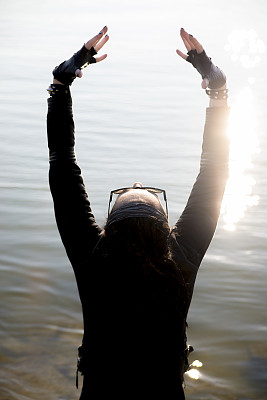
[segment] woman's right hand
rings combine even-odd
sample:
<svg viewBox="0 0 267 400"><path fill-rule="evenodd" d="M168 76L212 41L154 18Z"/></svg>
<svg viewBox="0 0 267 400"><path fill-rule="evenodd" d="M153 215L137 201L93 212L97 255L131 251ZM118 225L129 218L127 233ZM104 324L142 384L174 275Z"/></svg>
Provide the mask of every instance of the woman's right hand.
<svg viewBox="0 0 267 400"><path fill-rule="evenodd" d="M103 60L107 57L107 54L98 57L94 57L98 52L105 44L109 40L109 36L107 34L108 28L105 26L99 33L85 43L81 49L76 53L68 60L63 62L53 70L54 79L53 83L58 84L71 85L74 79L77 77L81 78L83 74L82 71L85 67L92 63L97 63Z"/></svg>

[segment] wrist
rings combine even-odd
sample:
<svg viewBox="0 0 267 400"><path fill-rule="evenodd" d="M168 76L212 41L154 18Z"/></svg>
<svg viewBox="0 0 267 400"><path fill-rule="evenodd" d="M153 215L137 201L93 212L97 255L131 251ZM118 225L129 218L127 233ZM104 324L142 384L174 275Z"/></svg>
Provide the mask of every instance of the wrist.
<svg viewBox="0 0 267 400"><path fill-rule="evenodd" d="M208 88L206 89L206 93L209 97L210 98L210 102L209 106L212 107L227 107L228 105L228 100L227 102L228 96L228 90L226 84L223 85L223 86L217 89L212 89Z"/></svg>
<svg viewBox="0 0 267 400"><path fill-rule="evenodd" d="M58 83L52 82L54 83L50 84L47 90L50 96L51 96L57 93L57 94L61 95L65 95L70 94L70 89L68 85L63 85L62 83Z"/></svg>
<svg viewBox="0 0 267 400"><path fill-rule="evenodd" d="M53 80L53 84L57 84L64 85L63 83L54 78Z"/></svg>

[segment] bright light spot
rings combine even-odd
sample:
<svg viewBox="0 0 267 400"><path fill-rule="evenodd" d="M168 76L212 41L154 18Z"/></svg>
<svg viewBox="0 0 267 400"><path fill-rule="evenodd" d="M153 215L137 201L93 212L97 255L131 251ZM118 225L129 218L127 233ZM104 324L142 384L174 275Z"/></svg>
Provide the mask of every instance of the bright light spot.
<svg viewBox="0 0 267 400"><path fill-rule="evenodd" d="M234 62L238 62L245 68L253 68L257 64L261 62L261 55L265 52L266 48L265 43L258 36L257 32L252 29L240 29L232 31L228 37L228 42L225 46L225 50L231 53L231 58Z"/></svg>
<svg viewBox="0 0 267 400"><path fill-rule="evenodd" d="M196 369L192 369L188 371L187 374L190 378L197 380L200 378L200 372Z"/></svg>
<svg viewBox="0 0 267 400"><path fill-rule="evenodd" d="M198 360L195 360L190 366L190 370L185 373L191 378L197 380L199 379L201 375L199 371L196 368L199 368L203 366L203 363ZM196 367L195 368L191 368L194 367Z"/></svg>
<svg viewBox="0 0 267 400"><path fill-rule="evenodd" d="M195 367L199 367L198 368L203 366L203 363L198 360L195 360L191 365L191 366Z"/></svg>
<svg viewBox="0 0 267 400"><path fill-rule="evenodd" d="M222 212L224 223L224 230L234 231L239 220L244 217L245 212L247 208L258 204L259 197L253 193L253 188L256 182L250 172L253 168L253 156L259 151L256 131L256 118L254 112L252 91L250 87L246 87L241 92L235 102L231 107L231 111L228 131L230 139L229 178L227 184L224 198L222 206Z"/></svg>

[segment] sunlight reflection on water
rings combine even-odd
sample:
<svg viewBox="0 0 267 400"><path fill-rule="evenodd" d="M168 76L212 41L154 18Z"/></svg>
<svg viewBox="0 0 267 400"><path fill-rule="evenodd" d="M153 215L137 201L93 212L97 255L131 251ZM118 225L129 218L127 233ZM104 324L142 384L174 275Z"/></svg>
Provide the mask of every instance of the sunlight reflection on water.
<svg viewBox="0 0 267 400"><path fill-rule="evenodd" d="M229 178L227 183L225 195L222 207L222 211L224 223L224 229L232 231L236 229L236 225L243 216L247 208L258 204L259 200L259 196L253 193L253 188L256 182L253 176L253 156L260 151L257 136L257 124L254 107L252 91L250 87L245 87L240 93L231 107L231 113L229 123L228 133L230 138L230 150L229 173Z"/></svg>
<svg viewBox="0 0 267 400"><path fill-rule="evenodd" d="M252 87L256 80L254 76L252 75L247 77L248 85L244 87L236 97L231 105L231 112L228 131L230 139L230 149L229 178L222 206L222 212L224 223L224 229L234 231L238 222L243 216L248 207L258 205L259 201L259 196L253 192L256 181L253 175L253 157L260 151L257 134L257 121L255 111L255 104L253 96ZM265 52L266 48L264 43L258 36L257 32L253 29L242 29L232 31L228 38L228 42L225 47L226 51L230 52L231 59L236 62L244 69L253 69L261 60L261 55Z"/></svg>
<svg viewBox="0 0 267 400"><path fill-rule="evenodd" d="M244 68L248 68L255 67L261 60L261 54L265 53L266 47L263 41L259 37L257 33L254 29L236 29L231 32L228 38L228 42L225 46L225 50L231 52L231 57L232 61L237 62Z"/></svg>
<svg viewBox="0 0 267 400"><path fill-rule="evenodd" d="M191 379L198 380L200 378L201 374L197 368L199 368L203 366L203 363L198 360L195 360L190 366L190 370L186 373Z"/></svg>

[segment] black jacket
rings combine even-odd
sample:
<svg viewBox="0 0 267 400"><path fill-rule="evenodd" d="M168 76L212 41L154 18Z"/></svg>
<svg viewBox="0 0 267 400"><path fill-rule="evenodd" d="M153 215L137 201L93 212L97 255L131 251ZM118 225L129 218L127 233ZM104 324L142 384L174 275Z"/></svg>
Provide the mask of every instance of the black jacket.
<svg viewBox="0 0 267 400"><path fill-rule="evenodd" d="M140 318L143 318L141 325L148 328L150 321L142 314L143 307L134 311L135 305L125 300L126 292L117 296L120 290L113 281L112 268L105 270L94 262L93 251L103 232L95 220L86 191L80 169L76 161L74 150L75 141L71 94L68 87L58 85L48 100L47 130L50 153L50 171L49 175L51 192L53 197L56 220L60 235L75 274L83 310L84 326L84 336L83 343L86 350L87 364L82 399L97 390L98 395L91 398L102 398L113 392L118 398L130 398L129 393L138 395L142 394L152 398L160 398L161 389L166 399L183 399L182 382L184 341L185 333L185 320L192 296L197 271L211 241L215 231L228 173L228 141L226 133L228 108L207 108L203 141L200 170L184 210L171 232L171 243L174 259L182 273L188 292L188 297L183 323L177 336L177 352L172 347L168 348L168 342L171 343L172 327L167 321L164 327L153 326L149 342L140 330ZM166 343L166 352L172 353L178 368L165 366L157 375L157 363L171 364L164 355L156 353L158 336L152 333L157 331ZM139 317L139 329L135 326Z"/></svg>

